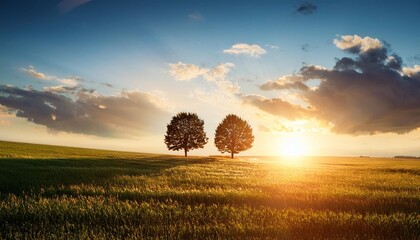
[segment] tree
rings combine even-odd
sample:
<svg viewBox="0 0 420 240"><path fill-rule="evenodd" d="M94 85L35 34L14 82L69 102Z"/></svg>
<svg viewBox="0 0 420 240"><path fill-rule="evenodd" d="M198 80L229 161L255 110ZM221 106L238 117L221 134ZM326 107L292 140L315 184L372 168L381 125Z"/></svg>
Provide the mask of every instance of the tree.
<svg viewBox="0 0 420 240"><path fill-rule="evenodd" d="M251 148L253 143L254 139L251 126L244 120L233 114L228 114L218 126L215 133L215 144L219 151L222 153L228 152L231 153L231 158L234 158L234 154L244 151Z"/></svg>
<svg viewBox="0 0 420 240"><path fill-rule="evenodd" d="M187 152L193 149L202 148L209 141L204 130L204 121L198 118L197 114L191 113L181 112L174 116L171 121L167 126L167 129L164 142L167 146L169 150L178 151L182 149L184 150L185 157L187 156Z"/></svg>

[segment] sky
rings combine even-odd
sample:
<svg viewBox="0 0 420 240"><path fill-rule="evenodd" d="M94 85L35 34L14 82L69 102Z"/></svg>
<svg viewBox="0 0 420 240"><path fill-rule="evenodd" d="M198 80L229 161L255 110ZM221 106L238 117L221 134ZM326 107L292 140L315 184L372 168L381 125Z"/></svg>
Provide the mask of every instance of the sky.
<svg viewBox="0 0 420 240"><path fill-rule="evenodd" d="M172 154L183 154L168 151L163 141L166 128L172 117L179 112L195 112L205 123L205 128L209 141L205 148L191 151L192 155L219 155L214 145L214 133L217 126L227 114L235 114L248 121L255 136L254 147L241 155L314 155L369 156L420 155L420 29L420 1L413 1L164 1L104 0L16 0L0 2L0 140L107 149Z"/></svg>

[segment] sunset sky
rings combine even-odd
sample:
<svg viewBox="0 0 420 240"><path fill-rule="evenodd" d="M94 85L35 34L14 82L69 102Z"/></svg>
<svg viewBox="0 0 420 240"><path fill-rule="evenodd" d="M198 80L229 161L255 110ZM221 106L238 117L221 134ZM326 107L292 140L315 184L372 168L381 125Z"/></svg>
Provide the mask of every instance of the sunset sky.
<svg viewBox="0 0 420 240"><path fill-rule="evenodd" d="M241 155L368 155L373 156L420 155L420 38L420 1L175 1L95 0L0 1L0 140L160 153L183 154L182 152L169 152L163 141L166 127L172 116L181 111L194 112L205 121L205 129L210 140L204 149L191 151L191 155L219 154L213 144L214 130L227 114L233 113L247 120L253 128L255 137L254 147Z"/></svg>

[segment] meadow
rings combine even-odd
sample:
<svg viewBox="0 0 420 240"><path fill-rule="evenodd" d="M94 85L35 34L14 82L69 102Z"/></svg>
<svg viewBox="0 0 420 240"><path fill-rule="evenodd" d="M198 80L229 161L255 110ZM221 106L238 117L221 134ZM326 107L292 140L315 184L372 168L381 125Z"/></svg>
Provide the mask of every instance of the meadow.
<svg viewBox="0 0 420 240"><path fill-rule="evenodd" d="M0 239L7 239L420 239L420 160L411 159L341 157L310 157L292 158L270 157L239 157L235 159L220 157L191 157L96 150L5 142L0 142Z"/></svg>

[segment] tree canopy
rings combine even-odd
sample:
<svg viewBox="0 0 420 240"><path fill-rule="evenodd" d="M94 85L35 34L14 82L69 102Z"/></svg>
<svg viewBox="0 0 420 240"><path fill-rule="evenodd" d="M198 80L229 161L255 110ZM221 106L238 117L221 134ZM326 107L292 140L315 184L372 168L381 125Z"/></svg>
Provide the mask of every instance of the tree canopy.
<svg viewBox="0 0 420 240"><path fill-rule="evenodd" d="M234 158L234 154L250 149L253 145L254 138L251 127L246 121L235 115L229 113L218 126L215 133L215 144L219 151L222 153L228 152L231 153L231 158Z"/></svg>
<svg viewBox="0 0 420 240"><path fill-rule="evenodd" d="M167 129L164 141L167 146L168 150L178 151L182 149L184 150L184 155L187 156L188 151L199 148L203 148L208 141L208 139L204 130L204 121L199 118L196 113L191 113L181 112L174 116L171 121L167 126Z"/></svg>

